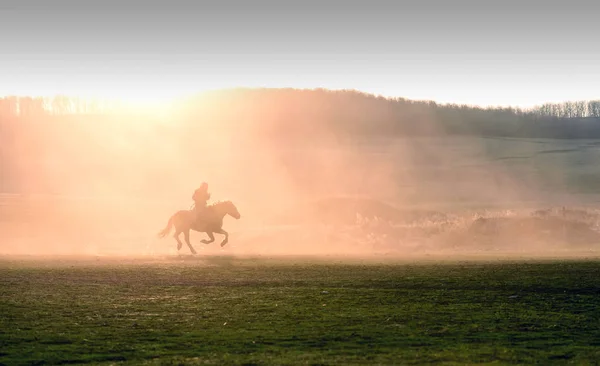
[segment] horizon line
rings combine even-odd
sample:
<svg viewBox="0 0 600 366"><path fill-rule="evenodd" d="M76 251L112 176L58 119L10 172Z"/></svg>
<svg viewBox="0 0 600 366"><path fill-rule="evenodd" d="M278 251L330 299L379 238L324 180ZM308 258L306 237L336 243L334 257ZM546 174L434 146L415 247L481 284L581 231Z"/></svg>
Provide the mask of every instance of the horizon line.
<svg viewBox="0 0 600 366"><path fill-rule="evenodd" d="M568 99L560 101L548 101L527 106L522 106L511 104L484 104L442 101L433 99L422 99L372 92L355 88L302 87L284 86L229 86L177 93L175 95L158 99L168 103L189 98L197 97L203 94L220 92L237 91L282 90L307 91L346 92L353 92L391 101L398 100L402 100L414 102L430 103L432 102L442 106L448 106L455 105L476 108L501 109L505 108L521 110L527 110L534 109L547 104L559 104L573 102L584 102L600 100L600 98L596 99ZM0 93L0 99L13 97L20 98L51 98L60 97L103 100L112 101L121 101L128 103L136 104L136 102L127 101L126 98L97 93L49 93L45 94L7 93ZM157 98L141 98L137 102L146 103Z"/></svg>

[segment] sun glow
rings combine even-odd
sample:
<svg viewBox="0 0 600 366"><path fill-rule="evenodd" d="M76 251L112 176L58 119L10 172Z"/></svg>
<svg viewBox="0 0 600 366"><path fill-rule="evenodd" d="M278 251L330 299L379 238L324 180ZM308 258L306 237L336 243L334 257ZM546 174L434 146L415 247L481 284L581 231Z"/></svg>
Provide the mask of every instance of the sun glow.
<svg viewBox="0 0 600 366"><path fill-rule="evenodd" d="M169 106L177 99L185 94L171 89L157 87L151 88L139 88L117 88L109 90L105 90L98 92L79 93L77 94L85 98L100 99L112 101L128 109L142 110L152 110L163 109Z"/></svg>
<svg viewBox="0 0 600 366"><path fill-rule="evenodd" d="M120 89L116 88L112 90L90 90L86 91L76 90L45 90L34 93L20 93L19 98L32 98L38 100L43 100L44 108L53 114L76 113L108 113L165 116L169 116L177 102L188 95L184 92L177 92L169 89L149 90L140 88L136 89Z"/></svg>

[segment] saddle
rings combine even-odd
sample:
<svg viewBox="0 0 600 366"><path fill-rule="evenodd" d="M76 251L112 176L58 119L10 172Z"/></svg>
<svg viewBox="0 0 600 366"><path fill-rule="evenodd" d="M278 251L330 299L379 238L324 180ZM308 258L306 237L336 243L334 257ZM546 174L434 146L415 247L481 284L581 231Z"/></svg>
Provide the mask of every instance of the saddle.
<svg viewBox="0 0 600 366"><path fill-rule="evenodd" d="M203 227L210 224L213 218L213 214L212 216L213 211L211 207L207 207L203 208L201 212L199 213L196 208L193 204L190 210L193 216L193 220L194 226L201 227Z"/></svg>

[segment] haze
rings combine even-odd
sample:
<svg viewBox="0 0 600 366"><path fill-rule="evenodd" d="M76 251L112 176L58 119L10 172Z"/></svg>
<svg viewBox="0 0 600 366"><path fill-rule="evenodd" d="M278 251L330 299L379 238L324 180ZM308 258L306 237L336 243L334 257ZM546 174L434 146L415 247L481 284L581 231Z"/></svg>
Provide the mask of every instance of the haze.
<svg viewBox="0 0 600 366"><path fill-rule="evenodd" d="M213 200L232 200L243 214L239 221L226 217L224 227L231 234L229 247L200 245L201 233L192 233L192 243L201 254L315 254L400 255L478 252L490 249L533 253L595 251L599 172L597 168L600 108L595 87L600 81L598 52L593 46L598 29L591 6L579 4L450 2L328 4L265 2L249 4L190 5L181 3L137 3L25 2L4 3L0 9L0 33L5 37L0 65L0 104L2 176L2 254L170 255L176 252L173 238L159 240L155 236L176 210L189 208L193 191L203 180L209 183ZM514 219L495 231L481 228L479 217ZM564 206L564 211L548 211L555 221L530 220L535 210Z"/></svg>

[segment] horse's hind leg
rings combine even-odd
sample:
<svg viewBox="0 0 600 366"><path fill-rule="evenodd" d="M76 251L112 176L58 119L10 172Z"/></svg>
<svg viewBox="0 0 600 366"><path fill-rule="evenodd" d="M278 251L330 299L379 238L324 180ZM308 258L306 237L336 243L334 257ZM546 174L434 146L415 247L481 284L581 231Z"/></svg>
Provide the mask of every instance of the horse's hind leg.
<svg viewBox="0 0 600 366"><path fill-rule="evenodd" d="M221 243L220 246L223 247L228 243L228 232L224 230L222 228L217 230L214 232L221 234L225 236L225 237Z"/></svg>
<svg viewBox="0 0 600 366"><path fill-rule="evenodd" d="M179 238L179 236L181 233L181 231L176 231L173 236L177 242L177 250L179 251L182 247L183 244Z"/></svg>
<svg viewBox="0 0 600 366"><path fill-rule="evenodd" d="M215 238L213 233L211 232L206 232L210 240L202 239L201 242L205 244L209 244L215 241Z"/></svg>
<svg viewBox="0 0 600 366"><path fill-rule="evenodd" d="M197 253L190 243L190 238L189 240L190 234L189 230L188 230L184 232L184 238L186 242L186 243L193 254L197 254Z"/></svg>

